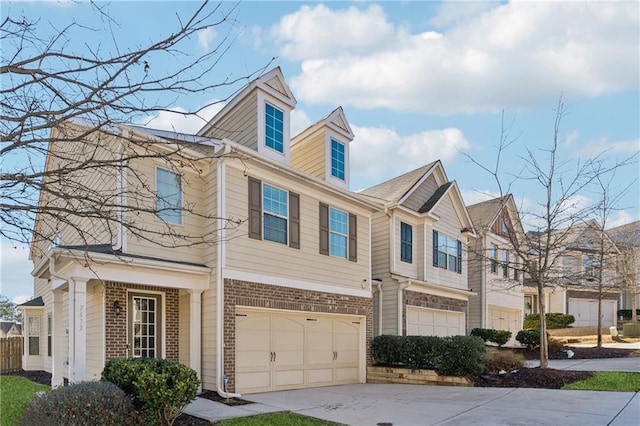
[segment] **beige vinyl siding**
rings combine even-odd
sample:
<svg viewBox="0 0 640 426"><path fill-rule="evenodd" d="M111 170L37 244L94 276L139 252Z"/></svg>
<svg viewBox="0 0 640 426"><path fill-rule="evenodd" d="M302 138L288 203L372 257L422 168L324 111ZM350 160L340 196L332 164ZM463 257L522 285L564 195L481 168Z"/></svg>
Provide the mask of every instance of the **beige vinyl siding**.
<svg viewBox="0 0 640 426"><path fill-rule="evenodd" d="M134 230L128 229L127 245L128 253L185 262L202 263L205 246L198 243L200 238L204 235L203 230L205 220L197 214L205 214L203 195L205 188L205 180L203 176L190 172L191 168L180 170L182 178L182 205L193 209L196 214L182 211L182 225L165 224L152 213L142 212L132 212L128 214L128 219L133 223L133 227L139 228L138 235L134 235ZM140 182L130 180L130 185L128 189L129 199L129 205L136 206L149 210L155 209L156 201L155 193L156 189L156 168L162 168L175 172L172 168L161 162L148 159L137 159L131 161L131 167L135 169ZM144 183L151 190L138 190L132 185L136 183ZM189 237L188 239L178 238L173 239L166 234L172 233Z"/></svg>
<svg viewBox="0 0 640 426"><path fill-rule="evenodd" d="M414 211L418 211L437 189L439 187L434 176L430 175L411 195L408 199L404 201L402 205Z"/></svg>
<svg viewBox="0 0 640 426"><path fill-rule="evenodd" d="M462 274L442 268L433 266L433 232L427 232L427 248L430 252L427 261L426 281L436 284L443 285L459 289L468 289L467 277L468 273L467 252L467 245L466 238L460 232L463 227L453 206L450 193L442 199L435 212L435 214L441 219L433 224L433 229L448 236L462 241L463 248L462 253Z"/></svg>
<svg viewBox="0 0 640 426"><path fill-rule="evenodd" d="M484 316L484 311L483 307L485 303L484 273L486 273L485 260L482 254L482 249L484 238L479 238L475 241L472 241L472 247L469 251L468 256L468 287L477 295L470 295L468 302L468 317L467 325L468 331L474 328L484 328L485 324L483 320Z"/></svg>
<svg viewBox="0 0 640 426"><path fill-rule="evenodd" d="M392 279L390 272L392 255L390 249L390 227L391 219L383 212L377 212L373 214L372 223L372 278L382 280L382 311L379 318L382 322L382 334L389 334L398 335L398 306L397 302L398 290L398 285L397 281ZM377 304L373 306L376 311L381 308Z"/></svg>
<svg viewBox="0 0 640 426"><path fill-rule="evenodd" d="M234 108L227 113L225 117L218 121L215 125L205 136L220 139L227 138L242 145L254 150L258 151L257 130L257 92L254 92L245 98Z"/></svg>
<svg viewBox="0 0 640 426"><path fill-rule="evenodd" d="M383 291L382 314L383 327L382 334L398 335L398 291L399 285L397 281L392 279L390 277L383 281Z"/></svg>
<svg viewBox="0 0 640 426"><path fill-rule="evenodd" d="M226 267L235 270L256 273L271 276L361 290L362 281L370 276L369 251L369 225L368 212L353 207L353 203L345 201L326 193L321 193L312 188L303 186L297 181L286 179L269 171L250 168L247 173L265 182L285 190L300 193L300 249L294 249L279 243L247 238L248 226L246 222L241 225L238 237L228 241L226 249ZM319 205L320 201L328 204L332 207L358 215L357 263L345 259L319 254ZM228 167L226 176L227 182L226 204L228 216L246 219L248 212L248 181L244 174L244 167L240 169ZM283 258L288 260L283 264Z"/></svg>
<svg viewBox="0 0 640 426"><path fill-rule="evenodd" d="M294 140L291 147L291 166L323 180L326 179L326 163L325 155L326 151L325 140L325 131L318 131L303 140L298 141Z"/></svg>
<svg viewBox="0 0 640 426"><path fill-rule="evenodd" d="M204 264L213 269L210 278L210 285L209 289L203 292L201 303L202 326L201 333L201 377L203 389L216 389L216 329L217 325L216 310L217 262L216 262L219 251L219 244L214 244L207 247L204 253ZM205 210L213 215L218 216L217 204L218 168L221 167L219 162L214 162L210 169L210 173L204 177L207 182L204 196ZM205 229L207 233L212 233L218 229L218 224L213 220L208 220L205 225Z"/></svg>
<svg viewBox="0 0 640 426"><path fill-rule="evenodd" d="M179 296L179 328L178 332L179 340L179 362L184 365L190 366L190 334L189 330L190 322L190 294L182 289Z"/></svg>
<svg viewBox="0 0 640 426"><path fill-rule="evenodd" d="M87 380L98 380L104 367L105 357L105 349L104 345L105 339L105 324L104 287L101 283L91 282L87 284L86 327L86 354Z"/></svg>

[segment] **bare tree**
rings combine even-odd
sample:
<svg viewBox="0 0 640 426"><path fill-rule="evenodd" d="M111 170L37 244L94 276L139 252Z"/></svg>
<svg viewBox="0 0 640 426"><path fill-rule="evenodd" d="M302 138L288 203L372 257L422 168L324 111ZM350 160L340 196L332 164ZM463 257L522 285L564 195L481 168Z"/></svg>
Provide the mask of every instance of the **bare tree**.
<svg viewBox="0 0 640 426"><path fill-rule="evenodd" d="M113 46L85 45L84 50L72 51L71 40L100 38L95 35L99 30L75 21L61 29L53 27L46 33L47 23L31 20L26 16L6 16L0 27L2 51L0 103L1 107L0 129L2 166L0 170L0 237L18 244L34 241L56 242L57 231L63 228L70 232L69 240L79 245L112 242L115 248L118 231L124 229L137 238L175 247L212 243L217 236L214 228L193 236L161 218L178 208L188 214L211 219L213 215L200 206L158 202L156 194L141 168L142 160L153 158L183 177L182 186L202 178L207 160L215 156L215 147L208 148L195 137L172 132L149 135L126 123L136 123L164 111L170 111L181 97L199 93L210 93L212 98L224 102L231 94L220 95L218 91L258 75L264 68L239 76L220 71L220 61L232 46L237 4L205 2L196 6L188 17L176 14L174 33L143 46L118 46L115 31L121 31L104 7L92 2L90 6L106 25L103 36L113 41ZM222 36L209 51L195 55L187 53L187 46L199 32L214 29ZM159 216L158 226L149 226L144 213ZM202 108L180 113L201 118ZM237 224L239 220L226 218L229 224ZM153 66L163 60L163 66ZM137 188L134 194L128 187Z"/></svg>
<svg viewBox="0 0 640 426"><path fill-rule="evenodd" d="M503 172L504 166L502 158L507 150L512 148L519 137L510 135L513 123L505 124L503 113L501 136L496 149L495 163L489 166L482 164L467 154L468 159L492 176L502 198L506 200L505 194L512 193L512 187L517 183L524 183L528 189L527 193L536 198L531 205L518 205L521 227L515 226L508 230L508 239L517 260L516 264L525 276L525 282L536 287L538 312L540 316L540 368L548 368L548 341L547 337L545 291L562 284L566 278L563 273L561 259L567 248L567 243L576 225L582 223L592 210L591 206L581 204L579 195L589 187L597 176L615 169L618 165L609 167L599 166L601 162L599 157L585 161L573 160L562 160L559 153L561 122L567 111L561 98L555 110L555 115L551 140L547 148L525 149L524 154L519 156L522 166L521 170L508 175ZM518 229L526 230L519 233Z"/></svg>

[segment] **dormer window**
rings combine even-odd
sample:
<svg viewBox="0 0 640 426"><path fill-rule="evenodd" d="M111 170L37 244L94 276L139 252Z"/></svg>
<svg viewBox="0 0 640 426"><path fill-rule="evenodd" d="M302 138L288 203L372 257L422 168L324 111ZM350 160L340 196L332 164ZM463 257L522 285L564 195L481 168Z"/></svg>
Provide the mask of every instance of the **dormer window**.
<svg viewBox="0 0 640 426"><path fill-rule="evenodd" d="M345 180L345 145L335 140L336 139L331 139L331 175L334 177L343 181Z"/></svg>
<svg viewBox="0 0 640 426"><path fill-rule="evenodd" d="M270 148L280 153L284 152L284 112L268 103L265 103L265 145Z"/></svg>

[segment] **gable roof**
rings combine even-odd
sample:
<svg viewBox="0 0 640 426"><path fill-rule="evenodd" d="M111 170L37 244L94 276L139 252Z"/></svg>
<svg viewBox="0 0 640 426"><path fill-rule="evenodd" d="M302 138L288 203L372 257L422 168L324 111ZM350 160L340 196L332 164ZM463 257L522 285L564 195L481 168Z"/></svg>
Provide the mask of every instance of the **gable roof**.
<svg viewBox="0 0 640 426"><path fill-rule="evenodd" d="M215 124L223 118L255 89L260 89L287 105L293 109L297 102L286 81L280 67L276 67L251 81L241 89L238 92L215 116L196 133L199 136L205 135Z"/></svg>
<svg viewBox="0 0 640 426"><path fill-rule="evenodd" d="M423 205L418 211L420 213L426 213L430 211L440 200L447 192L449 188L454 182L447 182L439 187Z"/></svg>
<svg viewBox="0 0 640 426"><path fill-rule="evenodd" d="M621 244L626 244L636 246L640 246L640 221L631 222L631 223L608 229L607 233L612 240L616 243Z"/></svg>
<svg viewBox="0 0 640 426"><path fill-rule="evenodd" d="M338 133L349 141L353 141L354 134L345 116L343 108L339 106L327 115L311 125L293 137L291 141L293 146L298 141L303 140L308 135L325 126L333 130Z"/></svg>
<svg viewBox="0 0 640 426"><path fill-rule="evenodd" d="M414 170L364 190L360 192L360 194L390 202L397 202L410 192L427 173L433 169L435 165L439 163L439 160L433 162Z"/></svg>
<svg viewBox="0 0 640 426"><path fill-rule="evenodd" d="M44 303L42 297L40 296L38 297L30 300L26 302L19 305L17 306L20 307L44 307Z"/></svg>
<svg viewBox="0 0 640 426"><path fill-rule="evenodd" d="M6 334L16 323L15 322L7 321L0 321L0 330L4 333Z"/></svg>
<svg viewBox="0 0 640 426"><path fill-rule="evenodd" d="M506 203L508 198L510 195L495 198L474 204L466 207L476 228L486 229L491 227L491 226L496 219L503 207Z"/></svg>

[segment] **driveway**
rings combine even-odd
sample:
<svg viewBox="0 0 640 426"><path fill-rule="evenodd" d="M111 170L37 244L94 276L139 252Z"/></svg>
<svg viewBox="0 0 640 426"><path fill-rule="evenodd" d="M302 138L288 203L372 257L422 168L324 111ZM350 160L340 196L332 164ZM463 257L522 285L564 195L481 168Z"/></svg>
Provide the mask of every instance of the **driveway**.
<svg viewBox="0 0 640 426"><path fill-rule="evenodd" d="M246 395L242 398L256 403L237 407L232 407L199 398L185 410L189 414L213 420L265 412L292 411L300 414L350 425L370 425L391 424L395 426L404 425L540 425L612 425L623 426L640 424L640 397L638 393L626 392L605 392L510 388L479 388L407 385L354 384L348 385Z"/></svg>

